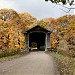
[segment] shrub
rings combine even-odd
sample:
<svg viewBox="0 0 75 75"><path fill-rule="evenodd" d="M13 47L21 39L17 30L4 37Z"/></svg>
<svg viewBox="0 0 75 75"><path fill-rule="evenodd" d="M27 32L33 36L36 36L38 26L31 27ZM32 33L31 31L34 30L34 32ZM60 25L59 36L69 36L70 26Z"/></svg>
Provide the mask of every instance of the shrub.
<svg viewBox="0 0 75 75"><path fill-rule="evenodd" d="M63 54L59 54L54 52L51 53L50 51L50 55L51 55L56 59L58 67L58 69L60 73L60 75L75 75L75 62L74 58L62 55Z"/></svg>
<svg viewBox="0 0 75 75"><path fill-rule="evenodd" d="M63 55L67 55L68 54L67 50L69 49L68 46L67 42L65 40L61 40L59 43L58 47L57 48L57 52L63 54Z"/></svg>
<svg viewBox="0 0 75 75"><path fill-rule="evenodd" d="M0 58L3 57L14 55L20 53L20 49L14 48L9 48L11 49L6 49L2 50L4 49L0 50Z"/></svg>
<svg viewBox="0 0 75 75"><path fill-rule="evenodd" d="M75 57L75 46L70 44L65 40L61 40L59 43L58 47L57 48L57 52L66 56Z"/></svg>

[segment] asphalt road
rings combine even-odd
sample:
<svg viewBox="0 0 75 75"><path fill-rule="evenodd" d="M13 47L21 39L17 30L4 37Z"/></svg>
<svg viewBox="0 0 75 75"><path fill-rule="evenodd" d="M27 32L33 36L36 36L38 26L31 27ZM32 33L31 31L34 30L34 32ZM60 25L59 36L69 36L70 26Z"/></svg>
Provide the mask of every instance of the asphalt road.
<svg viewBox="0 0 75 75"><path fill-rule="evenodd" d="M47 54L43 51L34 51L36 52L31 52L27 55L16 59L14 59L10 61L6 61L2 63L0 63L0 75L59 75L57 69L55 62L51 56Z"/></svg>

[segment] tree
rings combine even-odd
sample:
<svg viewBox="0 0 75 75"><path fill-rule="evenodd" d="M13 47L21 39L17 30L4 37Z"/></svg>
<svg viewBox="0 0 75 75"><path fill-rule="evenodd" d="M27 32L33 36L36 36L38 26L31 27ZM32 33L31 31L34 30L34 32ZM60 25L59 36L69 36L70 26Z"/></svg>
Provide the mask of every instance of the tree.
<svg viewBox="0 0 75 75"><path fill-rule="evenodd" d="M52 1L50 2L57 4L55 5L59 5L69 10L67 11L66 11L62 9L60 10L62 10L67 13L68 13L73 9L75 9L75 7L74 0L44 0L47 1ZM66 5L69 4L69 6L63 6ZM61 3L62 3L62 4L61 5Z"/></svg>
<svg viewBox="0 0 75 75"><path fill-rule="evenodd" d="M61 52L60 53L74 57L75 57L75 16L73 15L68 15L68 19L66 14L65 16L63 16L57 19L58 23L61 27L59 27L57 35L59 39L58 47L57 47L59 51L57 52ZM68 54L67 52L68 50Z"/></svg>
<svg viewBox="0 0 75 75"><path fill-rule="evenodd" d="M64 5L68 3L70 4L68 5L72 5L74 1L75 0L44 0L47 1L51 1L52 3L56 3L56 4L60 3L60 2Z"/></svg>
<svg viewBox="0 0 75 75"><path fill-rule="evenodd" d="M27 30L31 25L32 24L36 22L38 20L36 18L27 12L20 14L19 15L23 24L23 28Z"/></svg>

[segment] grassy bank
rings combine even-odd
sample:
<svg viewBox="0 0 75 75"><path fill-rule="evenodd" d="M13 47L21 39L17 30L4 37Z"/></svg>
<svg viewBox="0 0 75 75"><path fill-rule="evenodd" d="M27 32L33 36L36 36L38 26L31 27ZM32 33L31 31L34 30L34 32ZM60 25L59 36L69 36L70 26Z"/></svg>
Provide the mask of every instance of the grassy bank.
<svg viewBox="0 0 75 75"><path fill-rule="evenodd" d="M58 67L58 69L60 73L60 75L75 75L75 58L72 58L65 56L64 55L53 52L47 52L56 60Z"/></svg>
<svg viewBox="0 0 75 75"><path fill-rule="evenodd" d="M0 62L9 61L13 59L15 59L28 54L28 52L23 52L25 53L20 53L13 55L0 58Z"/></svg>

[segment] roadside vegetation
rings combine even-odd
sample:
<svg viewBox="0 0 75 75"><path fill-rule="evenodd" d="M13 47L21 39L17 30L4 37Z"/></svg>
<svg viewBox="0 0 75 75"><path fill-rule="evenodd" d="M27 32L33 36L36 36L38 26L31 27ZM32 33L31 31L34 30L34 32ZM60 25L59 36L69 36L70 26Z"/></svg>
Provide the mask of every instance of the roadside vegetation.
<svg viewBox="0 0 75 75"><path fill-rule="evenodd" d="M8 61L19 58L23 56L25 56L30 53L26 51L25 52L21 52L14 54L9 54L11 55L4 56L0 58L0 62Z"/></svg>
<svg viewBox="0 0 75 75"><path fill-rule="evenodd" d="M0 62L9 61L16 58L20 57L22 55L17 54L15 55L9 56L0 58Z"/></svg>
<svg viewBox="0 0 75 75"><path fill-rule="evenodd" d="M61 54L59 54L56 52L49 52L51 51L47 52L48 54L52 56L55 60L57 64L58 70L60 74L61 75L75 75L75 58L69 57L65 55L65 56Z"/></svg>

